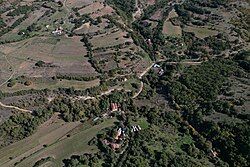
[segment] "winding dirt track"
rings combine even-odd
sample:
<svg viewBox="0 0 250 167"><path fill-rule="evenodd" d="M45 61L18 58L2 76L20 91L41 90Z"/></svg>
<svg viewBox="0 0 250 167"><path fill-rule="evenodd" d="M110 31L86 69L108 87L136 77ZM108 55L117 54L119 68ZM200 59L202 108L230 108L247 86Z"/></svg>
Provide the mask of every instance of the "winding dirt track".
<svg viewBox="0 0 250 167"><path fill-rule="evenodd" d="M141 80L140 85L140 87L138 92L135 94L134 94L132 98L134 99L134 98L138 97L143 90L144 86L144 84Z"/></svg>
<svg viewBox="0 0 250 167"><path fill-rule="evenodd" d="M14 106L6 105L1 102L0 101L0 106L6 108L14 109L19 111L24 112L32 113L32 111L30 110L24 109Z"/></svg>

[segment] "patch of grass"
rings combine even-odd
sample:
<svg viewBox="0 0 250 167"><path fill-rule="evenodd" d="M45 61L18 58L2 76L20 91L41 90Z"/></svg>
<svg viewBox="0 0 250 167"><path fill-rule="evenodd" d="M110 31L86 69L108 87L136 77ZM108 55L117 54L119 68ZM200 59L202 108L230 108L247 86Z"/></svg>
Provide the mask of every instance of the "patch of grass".
<svg viewBox="0 0 250 167"><path fill-rule="evenodd" d="M193 143L192 137L189 135L183 135L185 136L180 136L177 141L176 144L176 148L177 146L180 150L182 148L180 147L184 144L188 144L189 146L192 142Z"/></svg>
<svg viewBox="0 0 250 167"><path fill-rule="evenodd" d="M76 89L81 90L93 87L94 86L98 86L100 82L99 79L95 79L97 80L88 81L84 81L66 80L59 80L54 82L50 81L46 82L37 82L33 83L29 86L25 86L24 84L19 84L18 82L15 86L11 87L8 87L6 83L5 87L4 85L1 90L4 92L10 92L10 93L24 90L28 90L32 89L39 90L47 89L54 90L60 88L68 88L73 87Z"/></svg>
<svg viewBox="0 0 250 167"><path fill-rule="evenodd" d="M205 27L197 27L187 26L183 29L185 30L183 31L192 32L194 33L196 37L201 38L205 38L205 37L217 35L218 33L217 31L211 30Z"/></svg>
<svg viewBox="0 0 250 167"><path fill-rule="evenodd" d="M128 79L123 85L124 89L127 90L131 90L135 91L139 89L140 85L140 81L139 80L135 78L130 78L132 79Z"/></svg>
<svg viewBox="0 0 250 167"><path fill-rule="evenodd" d="M146 118L141 118L136 122L134 123L138 125L143 129L147 129L149 126L149 124Z"/></svg>

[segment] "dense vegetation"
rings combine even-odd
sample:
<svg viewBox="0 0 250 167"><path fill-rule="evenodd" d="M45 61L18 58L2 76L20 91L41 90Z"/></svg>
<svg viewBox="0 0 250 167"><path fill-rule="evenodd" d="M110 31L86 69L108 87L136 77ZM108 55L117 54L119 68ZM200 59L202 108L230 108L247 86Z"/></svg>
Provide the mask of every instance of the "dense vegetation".
<svg viewBox="0 0 250 167"><path fill-rule="evenodd" d="M217 97L219 93L221 88L226 80L226 78L234 74L235 75L240 75L241 70L237 70L236 65L233 61L222 60L218 59L220 60L216 60L204 63L201 66L197 67L193 67L191 68L185 73L182 76L177 82L178 83L171 83L170 87L170 91L174 98L178 104L192 104L193 100L200 101L204 101L215 100Z"/></svg>
<svg viewBox="0 0 250 167"><path fill-rule="evenodd" d="M132 13L136 10L135 7L135 0L107 0L108 3L112 4L116 5L114 6L118 9L118 13L119 11L123 13L119 13L121 14L124 13L125 15L125 19L126 17L130 18L132 17Z"/></svg>
<svg viewBox="0 0 250 167"><path fill-rule="evenodd" d="M232 105L227 101L218 99L218 95L225 93L226 88L225 87L228 82L228 77L232 76L232 75L240 77L246 77L244 73L237 64L229 60L218 60L210 61L202 64L201 66L190 68L184 72L178 80L174 81L167 80L167 83L163 82L170 94L170 97L177 108L181 109L183 113L183 117L203 136L210 141L211 141L214 147L219 150L221 159L226 162L231 166L249 166L249 132L249 118L244 119L244 116L237 113ZM213 121L208 121L204 119L205 116L210 115L215 112L220 112L228 115L231 117L237 117L242 119L242 123L233 124L226 122L217 123ZM152 78L148 78L150 83Z"/></svg>
<svg viewBox="0 0 250 167"><path fill-rule="evenodd" d="M7 16L17 16L21 14L26 14L33 8L30 6L24 5L26 6L20 6L18 7L14 10L8 13Z"/></svg>
<svg viewBox="0 0 250 167"><path fill-rule="evenodd" d="M0 16L0 29L6 26L6 24L2 18Z"/></svg>
<svg viewBox="0 0 250 167"><path fill-rule="evenodd" d="M102 166L208 166L212 165L219 166L249 166L249 152L250 148L249 139L249 117L241 116L235 112L234 108L226 101L218 100L218 95L225 93L225 86L230 76L246 77L244 72L234 61L218 59L220 60L204 62L201 66L187 68L170 66L163 63L162 67L169 70L163 76L159 77L152 71L143 81L149 85L148 92L153 91L150 89L156 89L156 93L151 94L149 99L154 97L159 93L164 95L167 99L171 99L173 108L177 109L177 111L170 111L166 108L156 107L150 107L146 105L142 107L138 107L132 102L127 103L126 114L118 116L120 122L116 127L110 128L98 135L91 144L97 144L101 152L94 154L86 154L78 156L74 156L64 161L65 166L73 166L84 165L93 166L102 163ZM103 140L107 139L111 141L115 131L118 127L124 127L129 128L126 132L127 136L121 150L115 152L103 143ZM216 112L220 112L229 115L230 119L239 118L241 122L233 124L230 122L221 122L209 121L204 118ZM135 133L131 133L129 129L135 122L142 118L146 118L148 125L145 129ZM177 79L173 79L173 74L179 71L182 75ZM216 152L215 156L212 154Z"/></svg>
<svg viewBox="0 0 250 167"><path fill-rule="evenodd" d="M34 133L38 126L52 116L53 112L50 110L43 109L39 109L33 111L32 115L28 113L24 113L16 114L12 116L6 121L1 125L0 129L1 147L5 145L22 139Z"/></svg>

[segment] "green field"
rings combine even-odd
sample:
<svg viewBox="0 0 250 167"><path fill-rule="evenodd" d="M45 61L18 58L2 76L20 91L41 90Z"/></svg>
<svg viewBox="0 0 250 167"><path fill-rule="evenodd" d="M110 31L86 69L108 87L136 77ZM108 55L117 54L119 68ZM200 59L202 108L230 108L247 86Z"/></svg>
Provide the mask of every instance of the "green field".
<svg viewBox="0 0 250 167"><path fill-rule="evenodd" d="M113 119L106 120L98 125L93 126L87 122L83 124L79 122L66 123L61 120L55 119L47 122L41 126L35 134L25 139L1 149L0 150L0 167L10 166L18 162L19 162L17 166L24 167L30 166L34 165L34 163L42 158L48 157L52 157L54 158L53 162L49 162L55 166L61 166L62 159L69 158L73 154L80 154L88 152L96 152L97 150L96 146L89 146L88 143L101 129L114 125L112 124L117 120ZM67 137L68 134L71 137ZM46 145L46 147L43 146Z"/></svg>
<svg viewBox="0 0 250 167"><path fill-rule="evenodd" d="M146 129L149 128L149 124L146 118L141 118L136 121L132 123L134 124L132 125L139 125L142 129Z"/></svg>
<svg viewBox="0 0 250 167"><path fill-rule="evenodd" d="M205 27L196 27L186 26L184 29L184 31L191 32L195 33L195 36L199 38L203 38L202 39L209 36L217 35L218 33L217 31L211 30Z"/></svg>
<svg viewBox="0 0 250 167"><path fill-rule="evenodd" d="M132 79L129 79L125 82L123 84L123 88L126 90L136 91L138 90L134 87L132 86L135 85L139 88L140 86L140 81L139 80L135 78L130 78Z"/></svg>

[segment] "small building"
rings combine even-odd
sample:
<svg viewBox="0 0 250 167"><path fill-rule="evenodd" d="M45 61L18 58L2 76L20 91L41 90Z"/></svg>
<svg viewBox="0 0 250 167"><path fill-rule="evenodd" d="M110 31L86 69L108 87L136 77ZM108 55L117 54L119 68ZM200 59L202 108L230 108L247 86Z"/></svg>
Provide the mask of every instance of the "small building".
<svg viewBox="0 0 250 167"><path fill-rule="evenodd" d="M218 156L218 153L215 151L211 150L212 155L214 158Z"/></svg>
<svg viewBox="0 0 250 167"><path fill-rule="evenodd" d="M118 111L118 104L116 103L111 103L111 110L112 112L117 111Z"/></svg>
<svg viewBox="0 0 250 167"><path fill-rule="evenodd" d="M119 128L116 134L115 139L118 140L119 140L122 134L122 130L123 129Z"/></svg>
<svg viewBox="0 0 250 167"><path fill-rule="evenodd" d="M157 64L155 64L154 63L153 68L160 68L161 66Z"/></svg>
<svg viewBox="0 0 250 167"><path fill-rule="evenodd" d="M113 150L118 150L121 146L121 144L110 142L105 139L104 141L103 139L103 143L108 146Z"/></svg>
<svg viewBox="0 0 250 167"><path fill-rule="evenodd" d="M95 122L101 118L99 117L97 117L93 119L93 122Z"/></svg>
<svg viewBox="0 0 250 167"><path fill-rule="evenodd" d="M159 76L162 76L164 74L164 70L162 68L158 73Z"/></svg>
<svg viewBox="0 0 250 167"><path fill-rule="evenodd" d="M148 45L152 46L153 44L151 39L147 39L146 41Z"/></svg>
<svg viewBox="0 0 250 167"><path fill-rule="evenodd" d="M114 143L110 143L110 147L114 150L116 150L120 148L121 146L121 144Z"/></svg>
<svg viewBox="0 0 250 167"><path fill-rule="evenodd" d="M52 34L57 35L62 35L63 33L63 28L61 27L58 28L57 27L55 31L52 31Z"/></svg>

